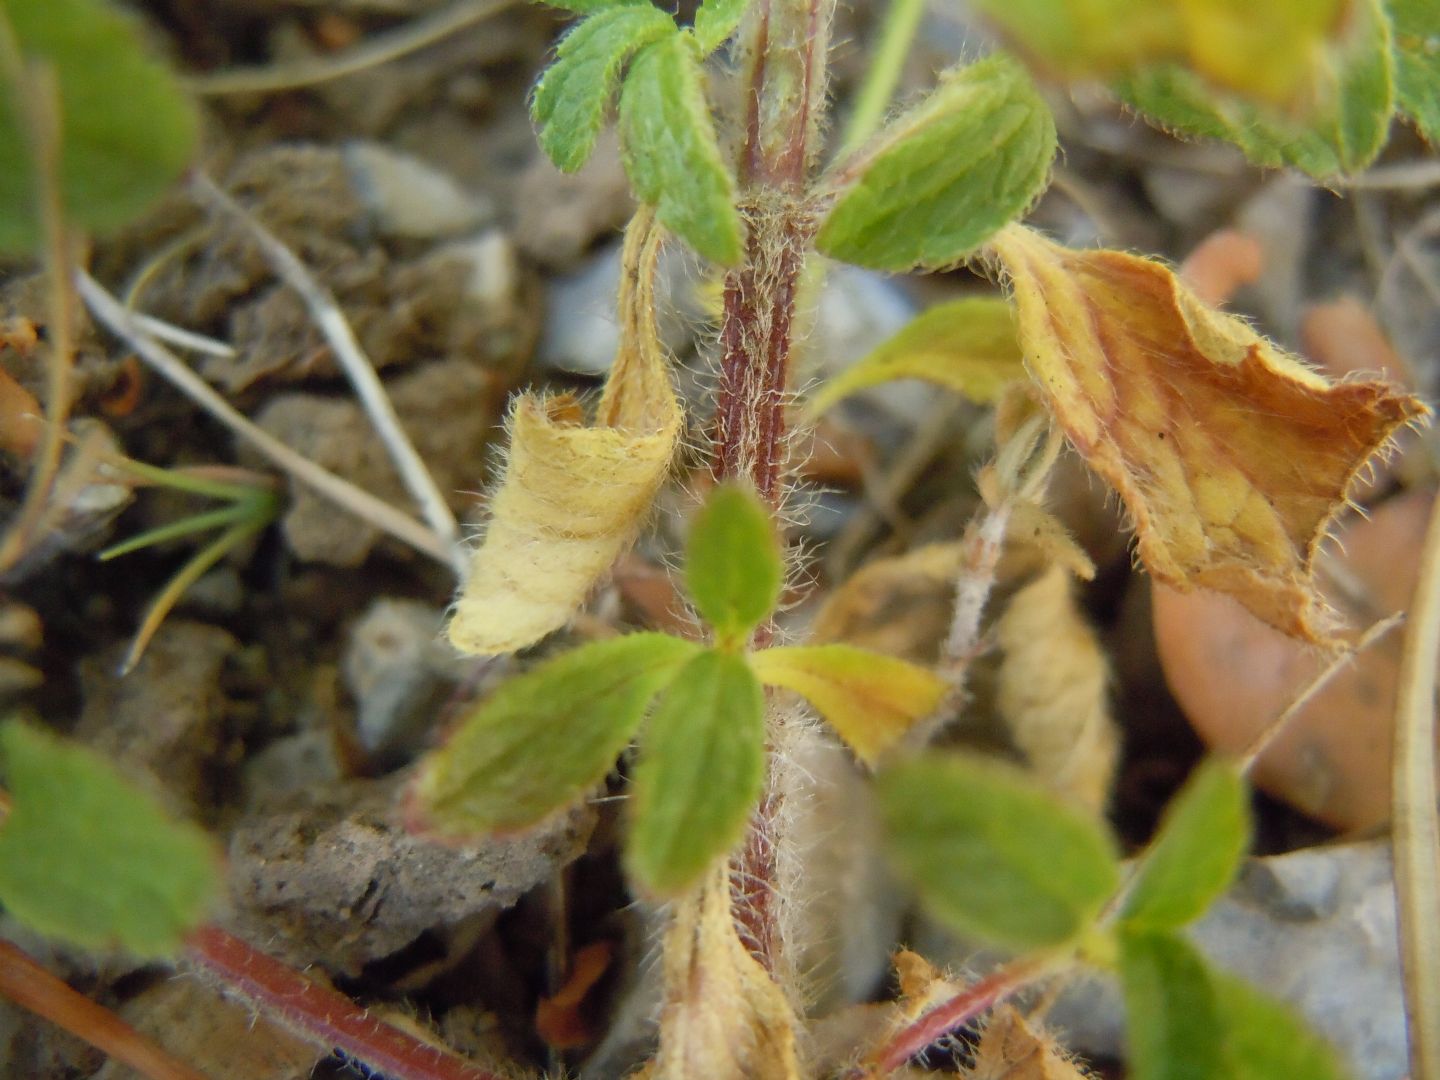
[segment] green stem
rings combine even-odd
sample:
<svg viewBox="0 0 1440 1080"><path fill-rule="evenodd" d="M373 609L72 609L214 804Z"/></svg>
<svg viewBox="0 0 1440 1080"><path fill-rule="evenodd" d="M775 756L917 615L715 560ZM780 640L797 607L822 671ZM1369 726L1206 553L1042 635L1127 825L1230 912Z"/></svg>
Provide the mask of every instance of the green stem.
<svg viewBox="0 0 1440 1080"><path fill-rule="evenodd" d="M255 507L242 503L202 513L198 513L143 532L107 548L100 552L97 557L101 561L107 561L144 548L217 528L251 520L258 515Z"/></svg>
<svg viewBox="0 0 1440 1080"><path fill-rule="evenodd" d="M925 9L925 0L892 0L884 16L879 39L874 49L847 125L844 139L836 158L845 158L858 149L878 130L892 101Z"/></svg>

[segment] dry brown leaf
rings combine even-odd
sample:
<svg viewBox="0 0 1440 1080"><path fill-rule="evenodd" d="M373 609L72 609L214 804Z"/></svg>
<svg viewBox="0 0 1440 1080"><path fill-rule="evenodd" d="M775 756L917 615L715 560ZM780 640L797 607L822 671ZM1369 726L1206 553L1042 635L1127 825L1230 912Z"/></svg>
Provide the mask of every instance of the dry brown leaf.
<svg viewBox="0 0 1440 1080"><path fill-rule="evenodd" d="M1036 1031L1016 1009L1007 1005L997 1008L984 1030L977 1048L975 1065L963 1074L969 1080L1087 1080L1087 1074L1065 1055L1054 1039Z"/></svg>
<svg viewBox="0 0 1440 1080"><path fill-rule="evenodd" d="M794 1014L783 992L738 939L732 912L728 866L715 871L693 895L678 905L664 944L665 1002L661 1017L659 1051L648 1076L664 1080L800 1080Z"/></svg>
<svg viewBox="0 0 1440 1080"><path fill-rule="evenodd" d="M1102 812L1109 797L1118 755L1118 731L1110 714L1107 691L1108 673L1104 655L1094 632L1076 608L1067 571L1055 564L1017 593L997 622L996 637L1004 656L998 673L997 708L1016 744L1044 784L1097 812Z"/></svg>
<svg viewBox="0 0 1440 1080"><path fill-rule="evenodd" d="M1012 280L1026 364L1073 446L1118 491L1136 525L1139 555L1155 578L1183 591L1203 586L1232 594L1259 617L1294 637L1329 643L1331 619L1312 578L1315 555L1355 476L1399 427L1428 414L1421 402L1377 382L1330 383L1234 318L1205 307L1169 270L1156 262L1116 251L1067 249L1019 225L1004 229L990 244Z"/></svg>
<svg viewBox="0 0 1440 1080"><path fill-rule="evenodd" d="M620 299L621 344L597 411L595 426L582 426L574 399L521 395L510 419L510 448L504 480L491 501L489 524L448 628L449 641L464 652L483 655L509 652L531 644L567 623L634 537L669 469L681 426L681 411L655 331L653 284L661 233L649 210L641 209L627 232Z"/></svg>

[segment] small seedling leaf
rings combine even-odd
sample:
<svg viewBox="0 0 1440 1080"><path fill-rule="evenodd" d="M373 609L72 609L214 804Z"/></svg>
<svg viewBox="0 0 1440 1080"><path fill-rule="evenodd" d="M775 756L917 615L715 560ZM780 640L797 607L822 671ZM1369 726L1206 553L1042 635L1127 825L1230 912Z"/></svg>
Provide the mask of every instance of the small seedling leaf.
<svg viewBox="0 0 1440 1080"><path fill-rule="evenodd" d="M946 268L961 261L998 229L1021 214L1044 189L1057 143L1052 116L1022 67L1009 57L995 56L948 73L931 95L893 121L855 159L841 164L831 180L838 188L836 202L816 236L821 252L842 261L885 271Z"/></svg>
<svg viewBox="0 0 1440 1080"><path fill-rule="evenodd" d="M1428 412L1419 401L1378 382L1330 383L1238 320L1204 305L1169 270L1156 262L1116 251L1066 249L1021 226L1003 229L991 246L1011 278L1025 360L1040 395L1079 454L1120 493L1136 526L1140 556L1153 577L1185 592L1198 586L1228 592L1262 619L1291 635L1326 642L1331 631L1312 568L1331 516L1343 508L1352 479L1398 428Z"/></svg>
<svg viewBox="0 0 1440 1080"><path fill-rule="evenodd" d="M627 851L630 874L641 887L654 894L675 896L691 886L741 839L750 813L760 798L765 767L764 694L742 656L708 650L690 660L659 699L641 741L640 761L635 768L632 801L634 820Z"/></svg>
<svg viewBox="0 0 1440 1080"><path fill-rule="evenodd" d="M639 728L651 702L702 647L664 634L644 633L584 645L506 682L462 723L443 748L427 757L411 798L420 830L448 836L467 837L521 829L575 801L602 779Z"/></svg>
<svg viewBox="0 0 1440 1080"><path fill-rule="evenodd" d="M1400 108L1416 125L1429 142L1440 145L1440 6L1432 0L1389 0L1388 5L1393 26L1397 97Z"/></svg>
<svg viewBox="0 0 1440 1080"><path fill-rule="evenodd" d="M914 723L934 712L948 690L948 684L932 672L903 660L845 644L775 647L752 654L750 663L764 685L786 688L804 696L864 762L873 765L902 738Z"/></svg>
<svg viewBox="0 0 1440 1080"><path fill-rule="evenodd" d="M741 257L741 221L735 206L735 182L722 157L705 94L704 77L694 35L677 34L648 45L636 56L622 87L620 101L620 131L625 169L640 199L654 206L659 220L693 246L702 255L722 265L734 265Z"/></svg>
<svg viewBox="0 0 1440 1080"><path fill-rule="evenodd" d="M1292 165L1319 179L1358 172L1370 164L1385 143L1395 103L1395 67L1391 49L1389 25L1377 0L1355 0L1344 22L1343 37L1311 50L1316 58L1308 91L1310 106L1299 112L1215 88L1194 70L1179 64L1155 64L1116 81L1120 96L1160 126L1182 135L1226 140L1238 145L1255 164L1271 167Z"/></svg>
<svg viewBox="0 0 1440 1080"><path fill-rule="evenodd" d="M933 306L908 323L904 328L821 388L808 405L811 413L816 416L853 393L891 380L907 378L923 379L953 391L979 404L993 404L1009 384L1025 377L1013 308L1001 297L971 297Z"/></svg>
<svg viewBox="0 0 1440 1080"><path fill-rule="evenodd" d="M8 17L24 60L40 62L54 70L60 99L59 178L63 205L71 223L102 233L123 226L157 199L191 160L197 141L197 115L168 70L145 47L131 19L101 0L0 0L0 13ZM11 86L0 87L0 247L0 251L33 251L41 242L41 216L35 207L35 182L26 118Z"/></svg>
<svg viewBox="0 0 1440 1080"><path fill-rule="evenodd" d="M531 111L539 132L540 145L558 168L566 172L578 171L590 156L612 100L619 88L622 70L631 56L646 44L678 31L671 17L649 3L639 5L609 6L576 25L559 43L556 61L545 71L534 92Z"/></svg>
<svg viewBox="0 0 1440 1080"><path fill-rule="evenodd" d="M784 567L769 511L750 489L730 483L715 490L693 520L686 550L686 577L689 591L701 615L712 625L719 641L741 645L750 632L772 613L782 591Z"/></svg>
<svg viewBox="0 0 1440 1080"><path fill-rule="evenodd" d="M1234 1080L1224 1067L1219 1007L1210 973L1201 957L1188 942L1170 933L1121 932L1119 940L1119 966L1126 1012L1128 1074L1136 1080Z"/></svg>
<svg viewBox="0 0 1440 1080"><path fill-rule="evenodd" d="M1293 1080L1302 1076L1308 1080L1345 1080L1351 1074L1341 1063L1334 1049L1306 1025L1289 1006L1224 973L1212 971L1210 975L1214 991L1225 1063L1224 1080Z"/></svg>
<svg viewBox="0 0 1440 1080"><path fill-rule="evenodd" d="M932 755L899 763L879 773L878 791L891 854L933 914L956 930L1000 946L1018 949L1042 948L1070 942L1086 930L1118 883L1119 871L1112 840L1096 820L1044 790L1035 780L1005 762L968 756Z"/></svg>
<svg viewBox="0 0 1440 1080"><path fill-rule="evenodd" d="M750 0L703 0L694 17L694 33L703 53L708 55L718 49L737 29Z"/></svg>
<svg viewBox="0 0 1440 1080"><path fill-rule="evenodd" d="M120 948L142 957L160 957L178 952L185 934L201 922L220 887L219 855L208 836L195 825L171 819L154 799L118 774L112 765L93 751L30 725L10 721L0 731L5 781L13 803L0 831L0 905L32 929L85 949Z"/></svg>
<svg viewBox="0 0 1440 1080"><path fill-rule="evenodd" d="M1234 763L1214 757L1201 763L1167 808L1154 839L1141 858L1140 868L1121 917L1126 923L1149 929L1177 929L1199 917L1228 887L1238 871L1250 841L1251 823L1247 789Z"/></svg>

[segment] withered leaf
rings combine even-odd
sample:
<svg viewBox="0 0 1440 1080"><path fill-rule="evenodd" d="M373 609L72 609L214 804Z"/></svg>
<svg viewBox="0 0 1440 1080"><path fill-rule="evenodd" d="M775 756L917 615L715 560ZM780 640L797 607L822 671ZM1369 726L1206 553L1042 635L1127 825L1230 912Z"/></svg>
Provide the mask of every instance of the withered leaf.
<svg viewBox="0 0 1440 1080"><path fill-rule="evenodd" d="M997 235L990 246L1012 281L1026 365L1072 445L1123 498L1137 529L1139 555L1154 578L1186 592L1200 586L1232 594L1257 616L1288 634L1314 642L1329 642L1332 620L1314 583L1313 562L1334 516L1344 505L1352 481L1399 427L1429 414L1420 401L1377 382L1330 383L1237 319L1206 307L1162 264L1117 251L1068 249L1014 224Z"/></svg>

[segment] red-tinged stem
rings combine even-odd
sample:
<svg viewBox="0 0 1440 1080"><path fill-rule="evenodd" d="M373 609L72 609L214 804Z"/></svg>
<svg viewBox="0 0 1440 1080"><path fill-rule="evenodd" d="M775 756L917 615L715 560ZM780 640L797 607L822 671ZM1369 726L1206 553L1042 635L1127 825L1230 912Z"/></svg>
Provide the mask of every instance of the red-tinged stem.
<svg viewBox="0 0 1440 1080"><path fill-rule="evenodd" d="M338 1050L392 1080L500 1080L504 1079L373 1017L342 994L322 986L217 927L207 926L194 933L188 941L189 957L194 966L218 978L227 990L251 1002L267 1015L321 1046Z"/></svg>
<svg viewBox="0 0 1440 1080"><path fill-rule="evenodd" d="M1051 969L1049 957L1025 957L1001 967L968 987L954 997L930 1010L889 1038L881 1048L870 1055L865 1064L852 1073L848 1080L879 1080L902 1066L917 1054L1015 993Z"/></svg>
<svg viewBox="0 0 1440 1080"><path fill-rule="evenodd" d="M41 966L22 950L8 942L0 941L0 995L56 1024L151 1080L206 1080L202 1074L174 1057L130 1026L109 1010L81 994Z"/></svg>

